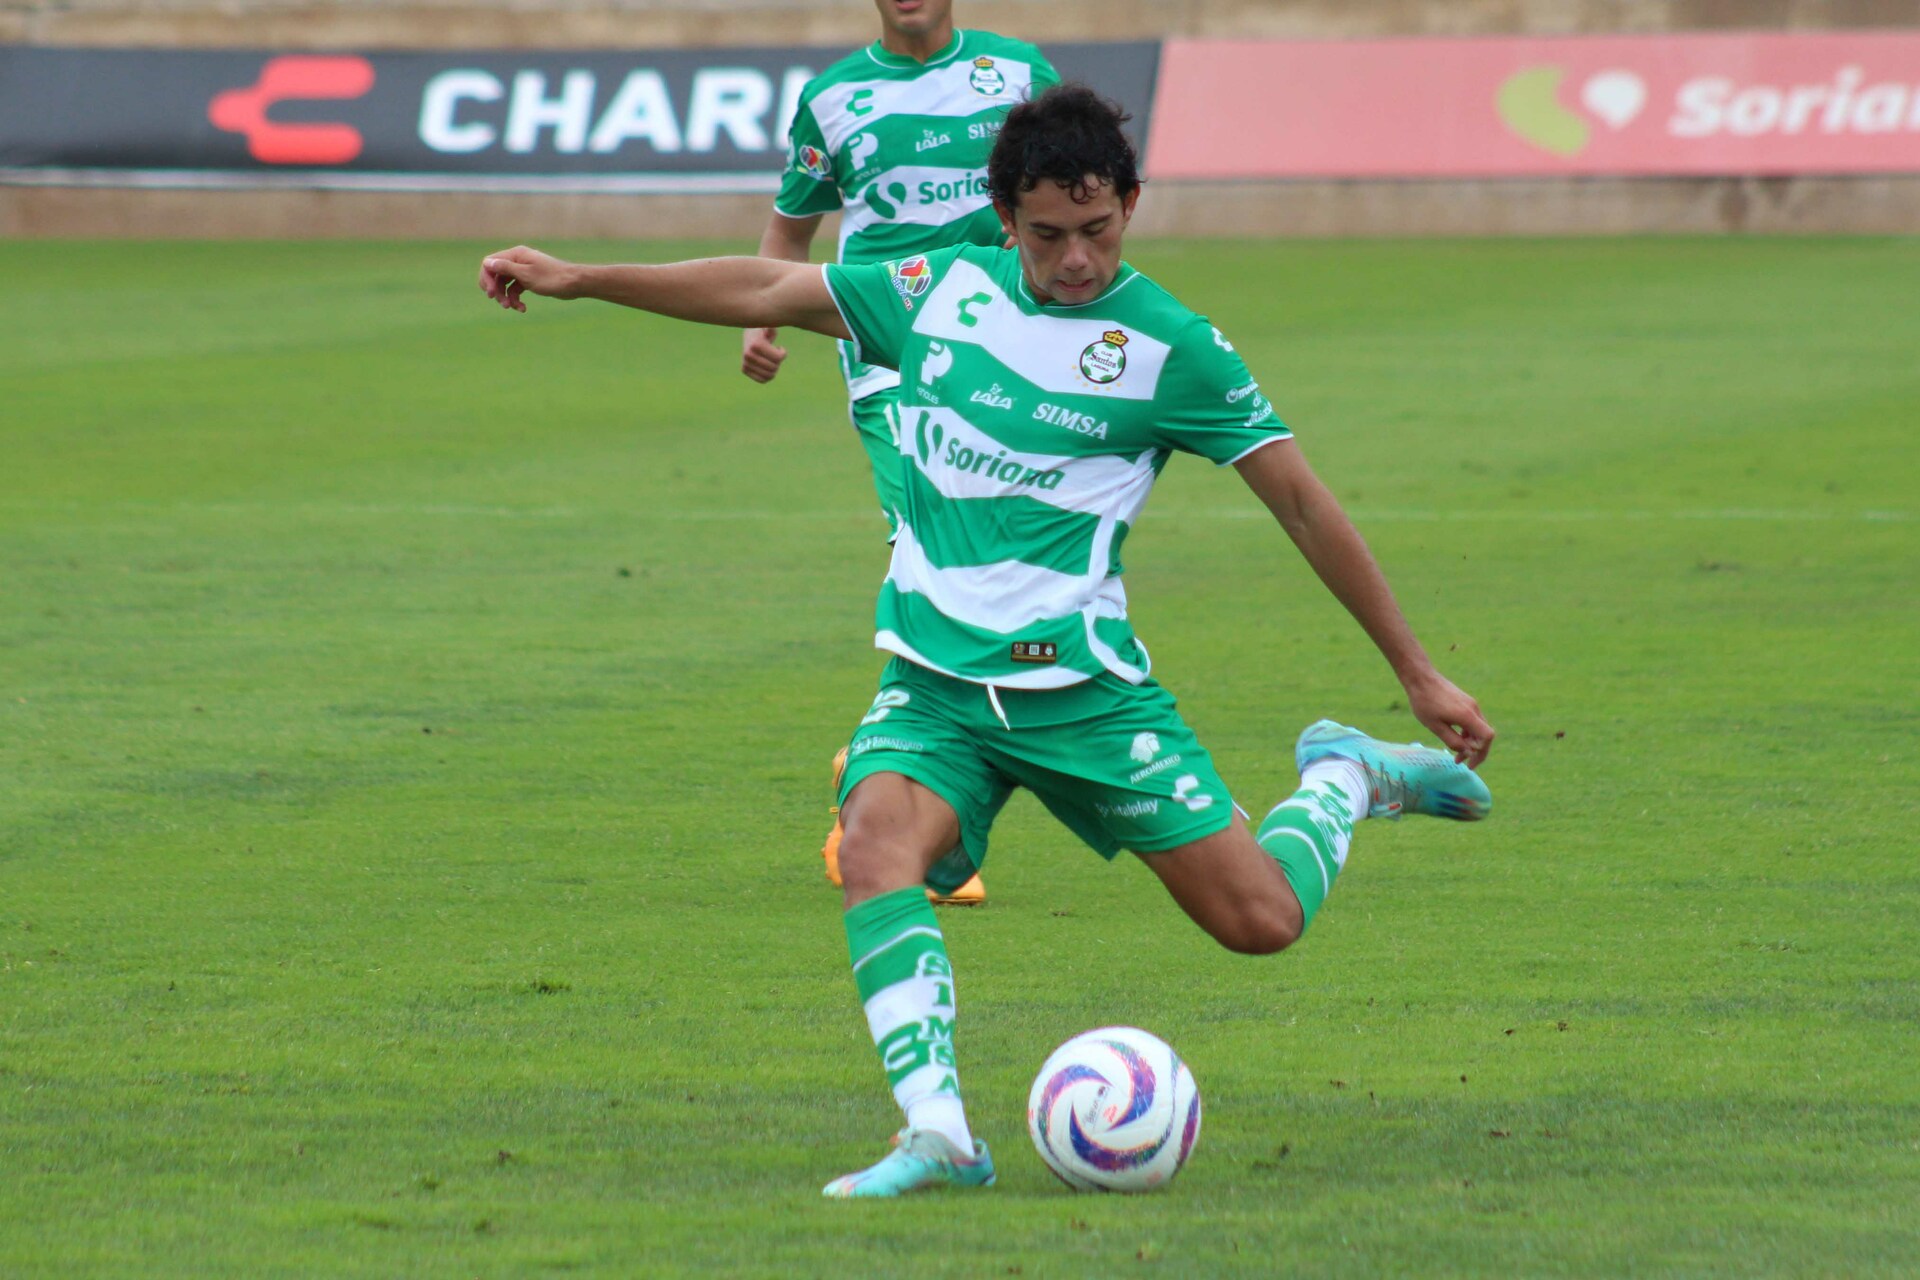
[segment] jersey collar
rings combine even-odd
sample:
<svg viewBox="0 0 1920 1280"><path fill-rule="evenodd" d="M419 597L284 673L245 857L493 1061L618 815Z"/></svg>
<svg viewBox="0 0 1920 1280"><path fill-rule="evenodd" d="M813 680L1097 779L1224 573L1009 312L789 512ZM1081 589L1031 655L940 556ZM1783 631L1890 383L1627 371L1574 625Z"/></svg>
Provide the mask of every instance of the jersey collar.
<svg viewBox="0 0 1920 1280"><path fill-rule="evenodd" d="M878 40L873 43L867 49L868 56L880 66L891 69L914 70L930 69L943 64L958 56L964 44L965 32L956 28L952 39L946 47L923 63L908 57L888 52Z"/></svg>
<svg viewBox="0 0 1920 1280"><path fill-rule="evenodd" d="M1056 301L1041 303L1034 296L1026 280L1023 266L1019 263L1017 251L1007 251L1014 254L1018 286L1018 300L1022 310L1029 314L1048 315L1090 307L1109 299L1139 274L1135 268L1123 261L1114 278L1102 293L1082 303L1067 304Z"/></svg>

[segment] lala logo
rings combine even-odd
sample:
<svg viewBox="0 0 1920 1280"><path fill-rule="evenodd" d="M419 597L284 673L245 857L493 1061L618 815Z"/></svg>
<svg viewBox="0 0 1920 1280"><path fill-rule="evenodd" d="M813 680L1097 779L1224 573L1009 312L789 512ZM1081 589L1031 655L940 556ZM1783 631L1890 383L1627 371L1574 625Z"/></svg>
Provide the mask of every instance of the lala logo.
<svg viewBox="0 0 1920 1280"><path fill-rule="evenodd" d="M1015 403L1013 399L1003 394L1001 385L995 382L988 391L976 391L970 396L970 400L996 409L1010 410L1014 408Z"/></svg>
<svg viewBox="0 0 1920 1280"><path fill-rule="evenodd" d="M1130 338L1123 330L1115 329L1104 333L1101 340L1090 344L1082 352L1079 359L1080 373L1090 382L1102 385L1114 382L1124 373L1126 362L1124 349Z"/></svg>

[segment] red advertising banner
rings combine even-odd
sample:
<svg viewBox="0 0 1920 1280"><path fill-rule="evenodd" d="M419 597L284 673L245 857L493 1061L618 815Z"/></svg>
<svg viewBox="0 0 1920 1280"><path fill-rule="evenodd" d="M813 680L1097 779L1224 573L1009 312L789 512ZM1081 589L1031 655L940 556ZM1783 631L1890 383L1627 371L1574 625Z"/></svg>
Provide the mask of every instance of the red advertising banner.
<svg viewBox="0 0 1920 1280"><path fill-rule="evenodd" d="M1151 177L1166 179L1555 176L1560 175L1744 175L1920 172L1920 33L1836 33L1403 40L1355 42L1169 41L1165 46L1148 150Z"/></svg>

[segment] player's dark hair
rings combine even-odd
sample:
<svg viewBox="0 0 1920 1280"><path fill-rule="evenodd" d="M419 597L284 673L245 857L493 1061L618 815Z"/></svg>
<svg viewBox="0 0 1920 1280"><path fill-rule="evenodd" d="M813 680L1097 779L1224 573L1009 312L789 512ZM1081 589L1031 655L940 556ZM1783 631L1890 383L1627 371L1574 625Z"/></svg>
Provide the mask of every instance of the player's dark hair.
<svg viewBox="0 0 1920 1280"><path fill-rule="evenodd" d="M1021 195L1047 180L1060 184L1079 203L1091 198L1095 186L1111 185L1123 199L1141 186L1136 153L1122 127L1130 118L1121 108L1082 83L1065 82L1013 107L1007 116L987 164L987 186L991 199L1010 208L1017 207Z"/></svg>

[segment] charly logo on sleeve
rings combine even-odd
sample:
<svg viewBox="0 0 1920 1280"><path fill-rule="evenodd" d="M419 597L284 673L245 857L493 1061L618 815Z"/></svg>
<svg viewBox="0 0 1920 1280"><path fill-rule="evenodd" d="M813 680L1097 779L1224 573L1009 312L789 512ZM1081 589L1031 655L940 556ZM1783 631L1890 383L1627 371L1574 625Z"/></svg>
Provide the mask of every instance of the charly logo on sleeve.
<svg viewBox="0 0 1920 1280"><path fill-rule="evenodd" d="M908 309L912 309L912 300L925 294L929 289L932 278L932 272L925 256L916 256L894 264L889 264L891 282Z"/></svg>
<svg viewBox="0 0 1920 1280"><path fill-rule="evenodd" d="M1079 367L1081 374L1090 382L1103 385L1116 381L1125 372L1126 362L1124 349L1130 337L1121 329L1104 332L1102 339L1088 345L1080 354Z"/></svg>
<svg viewBox="0 0 1920 1280"><path fill-rule="evenodd" d="M998 96L1005 92L1007 84L1004 74L997 69L992 58L984 55L973 60L974 69L969 76L969 82L974 91L985 96Z"/></svg>

